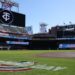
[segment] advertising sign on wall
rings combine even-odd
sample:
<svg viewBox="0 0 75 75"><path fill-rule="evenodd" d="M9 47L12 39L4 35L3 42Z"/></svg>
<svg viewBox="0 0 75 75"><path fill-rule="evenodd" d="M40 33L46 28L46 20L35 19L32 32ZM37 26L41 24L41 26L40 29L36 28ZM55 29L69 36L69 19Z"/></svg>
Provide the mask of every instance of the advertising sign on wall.
<svg viewBox="0 0 75 75"><path fill-rule="evenodd" d="M59 48L75 48L75 44L59 44Z"/></svg>

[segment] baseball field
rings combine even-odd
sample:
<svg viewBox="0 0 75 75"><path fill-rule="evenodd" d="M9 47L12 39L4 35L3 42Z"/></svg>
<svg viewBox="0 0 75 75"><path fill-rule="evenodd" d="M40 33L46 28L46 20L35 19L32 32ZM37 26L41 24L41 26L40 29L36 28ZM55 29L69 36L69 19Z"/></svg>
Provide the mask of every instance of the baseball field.
<svg viewBox="0 0 75 75"><path fill-rule="evenodd" d="M0 53L0 75L75 75L75 50L21 50L13 51L15 50L9 51L11 50L5 51L7 50L1 50Z"/></svg>

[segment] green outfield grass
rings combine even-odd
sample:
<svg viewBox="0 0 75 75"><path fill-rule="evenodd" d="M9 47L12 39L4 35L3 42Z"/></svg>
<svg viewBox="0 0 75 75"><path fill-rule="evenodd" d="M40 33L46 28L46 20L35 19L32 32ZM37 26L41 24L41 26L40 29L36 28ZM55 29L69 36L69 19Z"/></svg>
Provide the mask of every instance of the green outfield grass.
<svg viewBox="0 0 75 75"><path fill-rule="evenodd" d="M50 71L52 70L48 71L46 70L42 70L34 69L29 71L19 72L12 73L11 71L11 73L7 72L0 72L0 75L75 75L75 58L49 58L35 57L36 54L46 53L51 52L75 52L75 50L24 50L20 51L21 50L17 51L0 51L0 60L7 61L13 61L17 62L24 61L28 61L33 62L33 61L38 63L39 64L44 65L42 64L47 64L49 66L62 66L63 67L64 66L68 68L63 70L57 71Z"/></svg>

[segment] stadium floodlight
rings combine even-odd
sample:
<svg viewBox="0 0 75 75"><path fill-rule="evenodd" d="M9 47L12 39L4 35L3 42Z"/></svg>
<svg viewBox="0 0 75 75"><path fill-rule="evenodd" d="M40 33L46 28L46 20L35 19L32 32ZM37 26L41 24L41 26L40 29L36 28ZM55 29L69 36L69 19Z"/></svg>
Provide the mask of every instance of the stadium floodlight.
<svg viewBox="0 0 75 75"><path fill-rule="evenodd" d="M10 9L10 11L13 6L19 8L19 4L13 1L9 0L0 0L1 4L2 4L2 8L6 9Z"/></svg>
<svg viewBox="0 0 75 75"><path fill-rule="evenodd" d="M0 2L4 2L4 0L0 0Z"/></svg>

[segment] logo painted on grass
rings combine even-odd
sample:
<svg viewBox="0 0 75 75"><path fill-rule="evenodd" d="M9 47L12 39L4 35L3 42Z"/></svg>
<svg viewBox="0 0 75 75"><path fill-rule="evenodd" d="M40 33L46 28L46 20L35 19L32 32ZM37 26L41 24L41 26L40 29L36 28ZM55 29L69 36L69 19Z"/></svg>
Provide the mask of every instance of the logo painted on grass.
<svg viewBox="0 0 75 75"><path fill-rule="evenodd" d="M41 70L55 71L57 71L67 69L67 67L55 66L48 66L47 64L41 65L34 62L30 62L26 61L18 62L4 61L0 61L0 72L14 72L25 71L34 69Z"/></svg>
<svg viewBox="0 0 75 75"><path fill-rule="evenodd" d="M28 66L34 65L34 62L17 62L5 61L0 61L0 72L12 72L25 71L33 69Z"/></svg>
<svg viewBox="0 0 75 75"><path fill-rule="evenodd" d="M32 68L42 70L55 71L57 71L67 69L67 67L55 66L49 66L45 64L46 65L36 65L29 67Z"/></svg>

